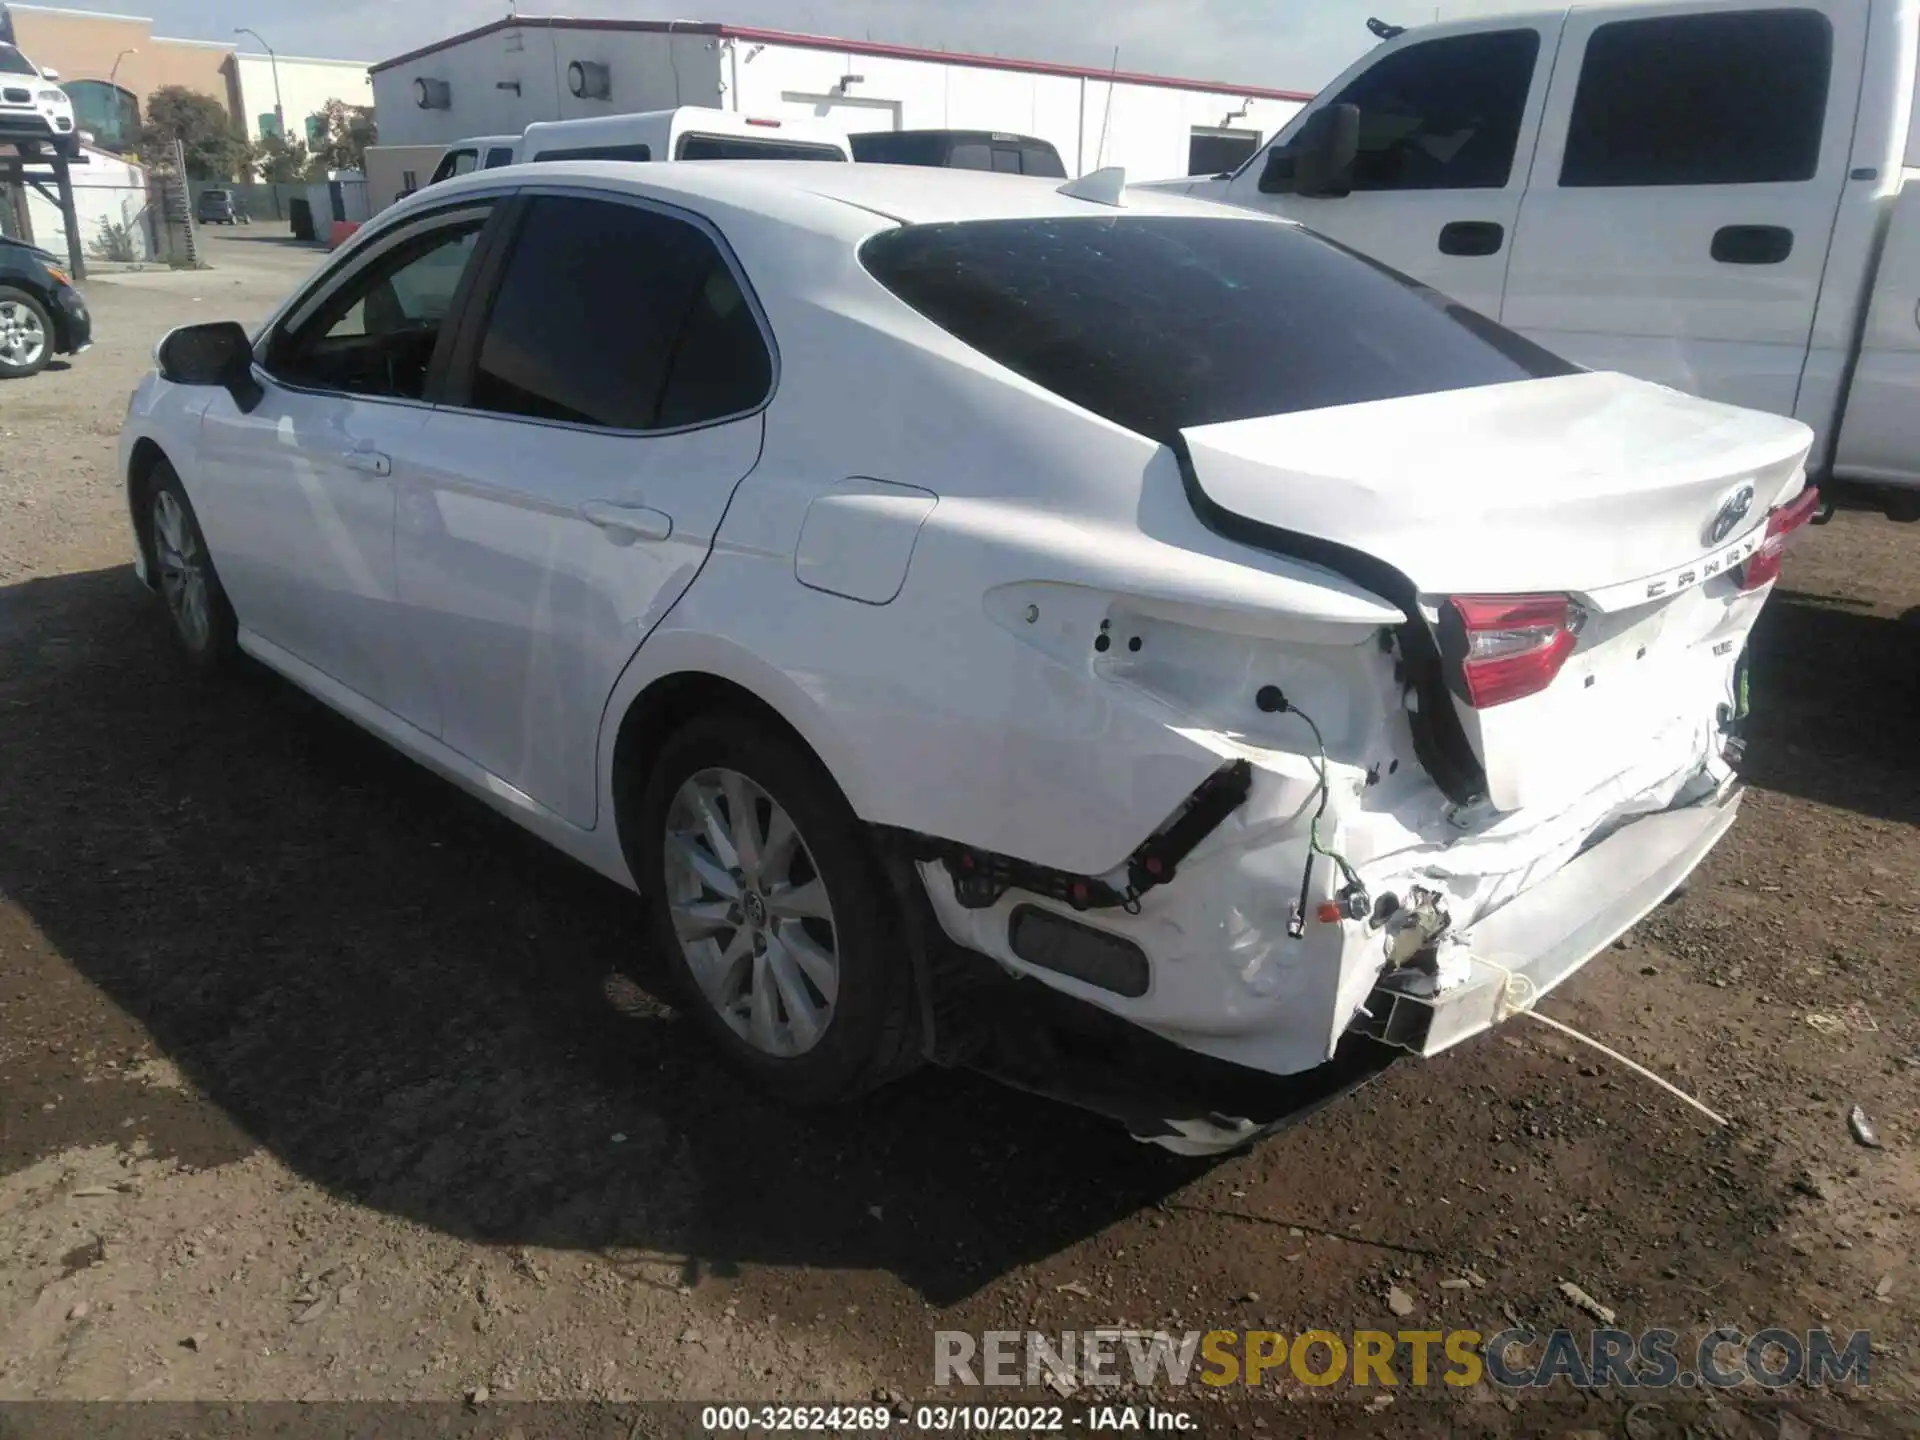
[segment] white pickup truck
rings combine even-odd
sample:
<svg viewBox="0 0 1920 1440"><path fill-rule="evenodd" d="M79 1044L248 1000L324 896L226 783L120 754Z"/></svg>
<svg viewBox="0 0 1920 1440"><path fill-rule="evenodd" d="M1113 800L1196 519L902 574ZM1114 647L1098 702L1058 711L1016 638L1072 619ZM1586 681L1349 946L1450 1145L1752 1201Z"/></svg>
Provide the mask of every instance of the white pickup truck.
<svg viewBox="0 0 1920 1440"><path fill-rule="evenodd" d="M1701 395L1801 419L1818 434L1808 468L1826 498L1920 520L1920 140L1914 110L1920 0L1625 0L1407 29L1370 22L1383 40L1233 174L1149 185L1285 215L1421 281L1588 368L1621 371Z"/></svg>

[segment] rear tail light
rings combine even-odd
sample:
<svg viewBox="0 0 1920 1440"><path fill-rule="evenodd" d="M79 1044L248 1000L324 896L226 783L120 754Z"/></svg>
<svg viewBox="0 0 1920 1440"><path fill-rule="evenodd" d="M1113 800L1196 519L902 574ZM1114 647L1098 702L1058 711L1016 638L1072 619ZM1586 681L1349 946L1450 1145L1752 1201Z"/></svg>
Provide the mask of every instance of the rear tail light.
<svg viewBox="0 0 1920 1440"><path fill-rule="evenodd" d="M1742 566L1739 573L1739 584L1742 591L1756 589L1774 580L1780 572L1789 538L1810 521L1819 508L1819 492L1814 486L1807 486L1796 499L1770 512L1765 538L1759 548Z"/></svg>
<svg viewBox="0 0 1920 1440"><path fill-rule="evenodd" d="M1541 692L1550 686L1574 648L1586 614L1566 595L1531 595L1527 596L1453 597L1448 603L1459 625L1459 633L1446 648L1457 655L1468 704L1482 710Z"/></svg>

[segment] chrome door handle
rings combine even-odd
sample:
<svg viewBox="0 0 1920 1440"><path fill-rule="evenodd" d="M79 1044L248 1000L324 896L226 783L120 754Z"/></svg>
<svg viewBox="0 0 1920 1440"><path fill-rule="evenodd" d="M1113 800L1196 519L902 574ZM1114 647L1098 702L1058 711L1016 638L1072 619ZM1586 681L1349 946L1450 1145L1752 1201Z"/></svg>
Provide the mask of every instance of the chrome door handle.
<svg viewBox="0 0 1920 1440"><path fill-rule="evenodd" d="M608 501L588 501L581 505L580 512L583 518L600 529L617 544L630 544L637 540L660 541L670 537L673 525L671 517L663 512L644 505L631 505Z"/></svg>
<svg viewBox="0 0 1920 1440"><path fill-rule="evenodd" d="M357 449L344 453L343 463L349 468L372 476L383 477L391 474L391 462L389 456L376 451L365 449Z"/></svg>

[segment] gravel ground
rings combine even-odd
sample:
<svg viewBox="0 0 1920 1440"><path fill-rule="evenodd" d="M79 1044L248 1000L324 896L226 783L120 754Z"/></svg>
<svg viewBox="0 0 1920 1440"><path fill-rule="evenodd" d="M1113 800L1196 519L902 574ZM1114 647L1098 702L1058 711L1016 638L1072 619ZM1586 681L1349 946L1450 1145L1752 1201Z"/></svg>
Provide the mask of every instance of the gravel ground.
<svg viewBox="0 0 1920 1440"><path fill-rule="evenodd" d="M1788 1394L1791 1409L1862 1434L1914 1416L1920 1111L1919 901L1920 529L1843 516L1796 552L1757 641L1750 804L1691 888L1549 1001L1544 1009L1649 1065L1734 1119L1721 1131L1632 1074L1525 1018L1427 1065L1409 1065L1244 1156L1210 1164L1175 1159L1088 1118L961 1073L927 1072L842 1112L798 1115L741 1090L647 986L632 902L268 677L195 686L171 659L155 605L132 582L114 444L127 396L166 327L194 319L262 316L318 257L260 228L211 241L216 270L102 276L89 286L101 343L70 365L0 389L0 1399L843 1399L928 1393L933 1329L1265 1326L1275 1329L1589 1327L1560 1284L1597 1296L1628 1327L1872 1330L1871 1391ZM1187 1391L1179 1404L1271 1433L1517 1432L1540 1417L1473 1389L1436 1411L1325 1400L1284 1379L1256 1413ZM1567 1394L1547 1433L1663 1434L1626 1396ZM1743 1392L1706 1417L1722 1434L1786 1434ZM1883 1148L1863 1148L1847 1129L1854 1103L1870 1114Z"/></svg>

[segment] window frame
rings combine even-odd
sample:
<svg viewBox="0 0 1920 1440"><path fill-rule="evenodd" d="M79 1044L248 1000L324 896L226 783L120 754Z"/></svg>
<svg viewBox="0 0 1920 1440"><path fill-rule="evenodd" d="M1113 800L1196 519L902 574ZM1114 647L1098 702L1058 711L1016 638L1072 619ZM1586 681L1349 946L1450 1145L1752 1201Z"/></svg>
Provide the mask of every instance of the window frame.
<svg viewBox="0 0 1920 1440"><path fill-rule="evenodd" d="M1557 167L1551 178L1552 189L1572 192L1620 190L1639 191L1705 189L1814 184L1819 180L1826 161L1833 125L1834 92L1842 60L1842 37L1833 16L1811 4L1780 3L1742 12L1704 10L1644 14L1625 13L1593 25L1579 42L1578 68L1571 78L1571 95L1558 128ZM1581 114L1580 107L1596 42L1609 32L1654 25L1716 20L1732 13L1747 18L1785 16L1811 18L1820 22L1827 46L1826 84L1814 117L1818 127L1811 150L1812 166L1807 174L1789 179L1734 180L1706 179L1610 181L1567 181L1568 164Z"/></svg>
<svg viewBox="0 0 1920 1440"><path fill-rule="evenodd" d="M498 228L485 255L478 257L449 346L443 338L444 356L435 354L440 388L435 407L448 413L599 436L645 438L679 435L731 424L764 414L779 392L782 375L781 354L775 333L755 288L725 236L707 216L634 192L573 183L545 183L518 187L497 215ZM535 202L540 198L574 198L627 206L694 226L714 245L746 302L769 358L769 379L765 395L752 406L725 415L675 427L636 429L505 413L470 405L482 343L510 263Z"/></svg>
<svg viewBox="0 0 1920 1440"><path fill-rule="evenodd" d="M256 379L283 391L369 403L435 408L446 381L453 341L463 329L478 281L499 241L502 219L512 200L511 191L494 191L467 197L406 218L358 244L291 297L263 328L253 347L251 367ZM452 297L420 397L373 395L306 384L278 375L268 364L275 342L307 321L342 289L355 282L392 250L412 243L435 230L458 226L478 217L482 219L473 257Z"/></svg>

